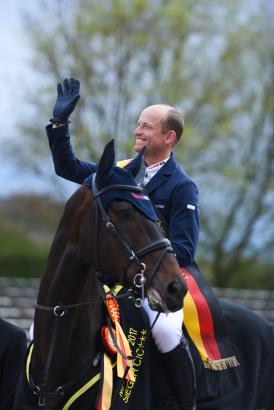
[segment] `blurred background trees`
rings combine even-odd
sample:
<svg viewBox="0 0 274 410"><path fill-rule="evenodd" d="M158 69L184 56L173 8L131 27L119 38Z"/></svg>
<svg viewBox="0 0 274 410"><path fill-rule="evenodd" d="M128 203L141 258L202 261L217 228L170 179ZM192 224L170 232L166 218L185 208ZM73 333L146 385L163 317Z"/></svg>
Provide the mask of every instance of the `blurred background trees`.
<svg viewBox="0 0 274 410"><path fill-rule="evenodd" d="M273 204L274 184L274 109L273 105L274 59L273 14L268 0L239 1L217 0L200 1L162 0L84 0L40 1L41 13L24 17L26 30L33 53L33 65L40 78L40 87L26 91L26 99L31 113L26 122L20 124L21 140L11 147L12 152L16 152L22 168L32 169L44 178L50 176L58 185L58 177L54 176L47 142L43 128L51 116L56 96L56 83L67 77L75 77L81 81L81 98L71 118L72 141L77 155L84 160L97 160L106 141L114 136L119 159L132 156L134 141L133 131L140 112L146 105L162 102L176 106L184 115L186 127L183 140L175 149L176 158L199 185L201 204L201 234L197 259L213 285L218 286L274 288L273 268L274 264L273 244L274 232Z"/></svg>

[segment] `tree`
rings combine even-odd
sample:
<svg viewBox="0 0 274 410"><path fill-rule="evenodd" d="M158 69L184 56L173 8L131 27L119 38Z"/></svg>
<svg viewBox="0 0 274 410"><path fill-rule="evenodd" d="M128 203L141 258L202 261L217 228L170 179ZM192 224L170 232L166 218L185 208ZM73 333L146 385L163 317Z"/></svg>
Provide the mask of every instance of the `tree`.
<svg viewBox="0 0 274 410"><path fill-rule="evenodd" d="M177 157L200 186L202 215L202 230L200 244L200 258L207 262L209 275L216 286L234 285L242 259L249 258L254 261L260 256L269 256L269 250L273 243L273 212L270 207L273 195L273 108L271 99L273 87L273 63L270 52L273 48L269 32L271 26L265 11L265 0L258 0L252 3L242 0L236 3L225 0L192 1L168 0L121 0L79 1L42 1L43 15L26 18L34 54L34 63L37 71L41 73L43 82L37 99L37 92L30 96L35 118L39 118L41 123L30 121L21 129L31 153L34 169L41 169L42 160L50 158L46 141L36 137L51 114L55 98L55 84L66 76L73 76L81 80L81 100L72 118L73 142L78 156L96 161L106 141L115 136L120 157L132 155L133 138L132 133L140 110L151 102L167 102L183 110L186 121L185 143L177 147ZM264 235L257 241L258 232L272 232ZM42 24L41 19L46 19L47 24Z"/></svg>

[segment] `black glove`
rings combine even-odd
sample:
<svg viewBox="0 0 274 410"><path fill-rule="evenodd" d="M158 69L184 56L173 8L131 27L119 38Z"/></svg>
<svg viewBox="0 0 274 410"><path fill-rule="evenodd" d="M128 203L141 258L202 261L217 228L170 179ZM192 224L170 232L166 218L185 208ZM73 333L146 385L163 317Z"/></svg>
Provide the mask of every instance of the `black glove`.
<svg viewBox="0 0 274 410"><path fill-rule="evenodd" d="M58 83L57 88L57 99L53 111L53 117L49 120L53 123L69 123L69 116L73 111L80 96L79 92L80 88L80 82L72 78L63 80L63 89L61 83Z"/></svg>

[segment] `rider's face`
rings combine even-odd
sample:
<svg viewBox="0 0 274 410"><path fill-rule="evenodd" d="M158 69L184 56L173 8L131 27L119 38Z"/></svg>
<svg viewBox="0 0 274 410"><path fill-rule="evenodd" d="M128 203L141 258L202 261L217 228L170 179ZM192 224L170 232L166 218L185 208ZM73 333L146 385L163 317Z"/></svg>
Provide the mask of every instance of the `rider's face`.
<svg viewBox="0 0 274 410"><path fill-rule="evenodd" d="M136 138L135 147L135 152L140 152L144 145L146 146L145 155L155 155L165 150L166 148L165 139L166 141L166 134L163 130L164 126L164 121L166 113L166 108L161 107L157 106L150 106L143 111L140 116L134 133Z"/></svg>

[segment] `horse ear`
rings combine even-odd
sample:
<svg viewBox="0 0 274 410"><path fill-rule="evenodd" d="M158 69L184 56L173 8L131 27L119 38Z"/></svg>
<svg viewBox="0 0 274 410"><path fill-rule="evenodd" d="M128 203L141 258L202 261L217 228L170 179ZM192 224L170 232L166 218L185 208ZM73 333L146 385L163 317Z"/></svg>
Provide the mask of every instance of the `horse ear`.
<svg viewBox="0 0 274 410"><path fill-rule="evenodd" d="M96 184L101 179L111 174L114 163L115 155L114 144L114 140L112 139L105 147L97 167L96 176Z"/></svg>
<svg viewBox="0 0 274 410"><path fill-rule="evenodd" d="M133 175L134 179L135 178L140 170L142 164L143 158L143 154L145 147L143 147L139 154L123 168L127 170Z"/></svg>

